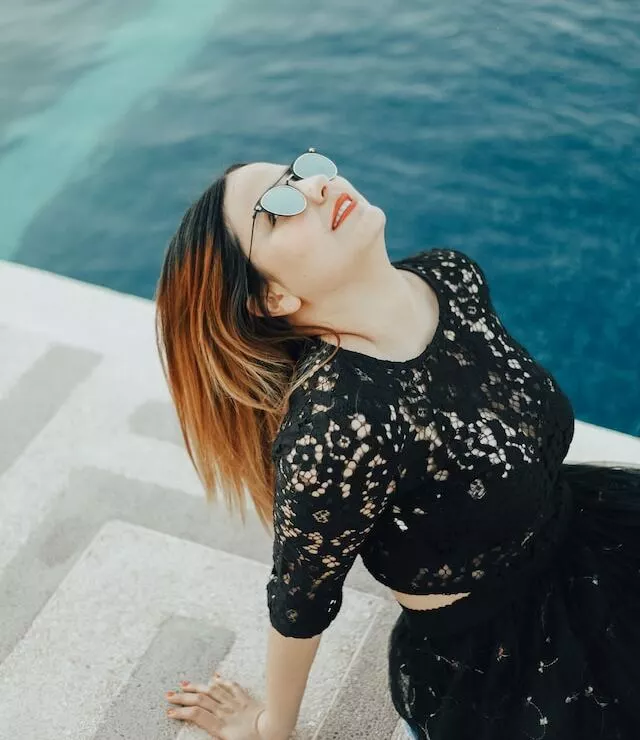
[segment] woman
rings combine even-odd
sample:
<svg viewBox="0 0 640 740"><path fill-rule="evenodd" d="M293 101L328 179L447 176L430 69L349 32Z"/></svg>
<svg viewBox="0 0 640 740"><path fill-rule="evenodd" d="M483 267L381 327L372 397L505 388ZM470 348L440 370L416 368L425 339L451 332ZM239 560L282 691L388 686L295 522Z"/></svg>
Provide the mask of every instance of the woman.
<svg viewBox="0 0 640 740"><path fill-rule="evenodd" d="M640 712L635 698L640 688L640 469L563 463L574 433L573 407L553 377L507 332L494 310L484 272L472 258L456 249L431 249L392 263L388 259L384 235L385 215L337 173L334 162L310 149L288 167L267 163L231 166L188 210L167 251L157 291L158 346L189 453L211 499L216 487L244 514L245 485L263 525L273 525L273 567L266 587L271 625L268 648L266 705L220 677L207 686L193 684L171 699L178 719L189 719L223 740L287 738L293 729L320 636L339 613L344 580L358 553L374 578L388 586L402 609L388 642L389 682L392 700L411 737L436 740L625 739L640 738Z"/></svg>

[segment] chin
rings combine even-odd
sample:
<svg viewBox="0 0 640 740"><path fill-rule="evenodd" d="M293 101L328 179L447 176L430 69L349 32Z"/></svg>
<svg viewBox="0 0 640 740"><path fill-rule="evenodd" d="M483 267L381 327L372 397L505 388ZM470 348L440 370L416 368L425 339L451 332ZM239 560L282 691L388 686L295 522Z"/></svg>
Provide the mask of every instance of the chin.
<svg viewBox="0 0 640 740"><path fill-rule="evenodd" d="M376 220L380 220L384 226L386 223L386 214L381 207L369 204L368 209L369 207L370 213L368 217L375 221Z"/></svg>
<svg viewBox="0 0 640 740"><path fill-rule="evenodd" d="M377 206L370 206L370 213L367 214L367 220L371 222L372 228L375 229L376 233L383 231L386 224L386 215L383 209Z"/></svg>

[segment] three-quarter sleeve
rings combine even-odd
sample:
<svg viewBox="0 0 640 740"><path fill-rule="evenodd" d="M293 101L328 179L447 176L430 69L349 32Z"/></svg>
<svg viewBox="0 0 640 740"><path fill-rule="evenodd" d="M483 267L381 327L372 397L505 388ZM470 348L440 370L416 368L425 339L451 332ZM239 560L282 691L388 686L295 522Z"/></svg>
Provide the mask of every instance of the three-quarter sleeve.
<svg viewBox="0 0 640 740"><path fill-rule="evenodd" d="M397 425L382 422L379 409L339 411L334 407L317 406L302 419L294 423L272 454L275 466L273 566L267 587L270 622L282 635L301 638L320 634L336 617L341 607L343 583L362 545L389 502L396 485L398 457Z"/></svg>

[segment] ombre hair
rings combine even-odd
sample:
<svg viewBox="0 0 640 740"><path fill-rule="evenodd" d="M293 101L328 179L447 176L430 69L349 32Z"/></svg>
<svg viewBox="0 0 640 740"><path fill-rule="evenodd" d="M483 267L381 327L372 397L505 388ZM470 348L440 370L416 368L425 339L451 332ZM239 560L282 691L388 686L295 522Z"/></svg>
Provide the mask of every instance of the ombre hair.
<svg viewBox="0 0 640 740"><path fill-rule="evenodd" d="M291 394L318 369L317 356L314 363L300 362L305 343L317 333L334 334L339 345L320 366L331 360L341 346L338 334L327 326L293 326L286 317L271 317L266 304L268 280L249 263L236 235L225 220L223 210L227 175L247 163L231 165L188 209L166 250L156 290L156 341L163 370L176 411L187 451L205 490L206 499L211 504L220 490L230 511L238 506L244 526L246 495L250 496L261 524L272 533L275 470L271 457L272 445L287 411ZM247 301L251 296L263 315L259 317L248 310Z"/></svg>

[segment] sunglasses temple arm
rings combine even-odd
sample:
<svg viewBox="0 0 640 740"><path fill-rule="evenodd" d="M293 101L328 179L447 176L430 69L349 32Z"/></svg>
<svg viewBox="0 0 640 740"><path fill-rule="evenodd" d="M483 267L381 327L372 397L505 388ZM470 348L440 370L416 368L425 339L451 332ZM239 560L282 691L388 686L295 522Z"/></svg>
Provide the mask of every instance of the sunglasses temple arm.
<svg viewBox="0 0 640 740"><path fill-rule="evenodd" d="M253 239L255 227L256 219L258 212L257 210L254 212L252 229L250 243L250 248L249 253L248 260L250 263Z"/></svg>

